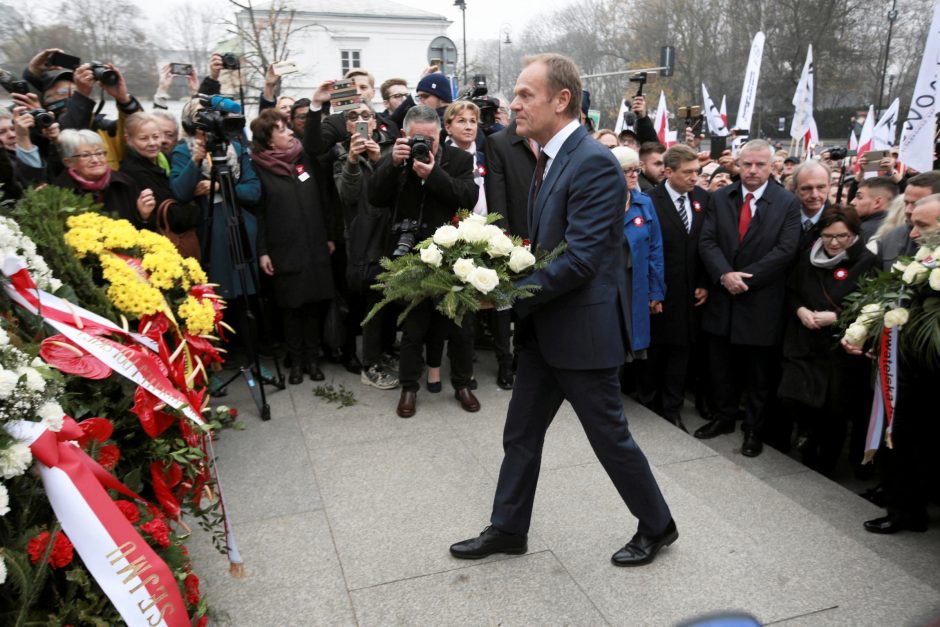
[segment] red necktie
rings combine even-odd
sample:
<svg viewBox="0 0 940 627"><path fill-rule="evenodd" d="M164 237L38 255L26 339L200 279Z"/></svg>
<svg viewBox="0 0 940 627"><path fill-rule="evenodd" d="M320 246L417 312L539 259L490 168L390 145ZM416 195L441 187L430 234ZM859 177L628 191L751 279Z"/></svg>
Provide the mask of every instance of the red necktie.
<svg viewBox="0 0 940 627"><path fill-rule="evenodd" d="M745 201L742 208L739 220L739 241L743 241L752 218L751 204L753 199L753 194L749 193L745 196Z"/></svg>

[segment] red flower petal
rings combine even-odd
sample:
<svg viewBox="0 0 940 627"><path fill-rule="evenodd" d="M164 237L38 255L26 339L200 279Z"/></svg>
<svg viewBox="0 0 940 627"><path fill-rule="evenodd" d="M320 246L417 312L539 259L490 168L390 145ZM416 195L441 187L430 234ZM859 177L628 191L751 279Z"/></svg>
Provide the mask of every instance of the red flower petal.
<svg viewBox="0 0 940 627"><path fill-rule="evenodd" d="M100 380L109 377L112 373L111 368L89 353L76 345L63 335L55 335L44 340L41 344L39 354L45 362L63 372L89 379Z"/></svg>
<svg viewBox="0 0 940 627"><path fill-rule="evenodd" d="M107 419L98 417L94 417L81 421L78 425L85 434L78 439L78 443L83 447L92 440L94 440L102 443L112 436L113 430L113 424Z"/></svg>
<svg viewBox="0 0 940 627"><path fill-rule="evenodd" d="M120 458L120 451L117 446L112 444L103 446L98 450L98 462L107 470L113 470Z"/></svg>

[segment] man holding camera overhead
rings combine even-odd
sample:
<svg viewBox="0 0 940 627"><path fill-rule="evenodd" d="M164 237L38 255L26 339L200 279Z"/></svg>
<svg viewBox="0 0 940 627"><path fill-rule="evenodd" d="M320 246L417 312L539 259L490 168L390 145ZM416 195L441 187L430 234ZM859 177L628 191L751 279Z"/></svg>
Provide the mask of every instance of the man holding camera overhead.
<svg viewBox="0 0 940 627"><path fill-rule="evenodd" d="M392 215L388 252L392 258L410 252L417 243L431 236L437 227L449 222L459 209L474 207L480 191L474 179L472 155L458 148L440 143L441 122L437 112L428 106L420 105L410 109L404 119L403 137L397 139L391 153L379 160L369 186L369 202L375 206L388 207ZM425 339L432 330L441 330L450 341L451 377L456 397L465 411L476 412L481 406L469 388L472 371L472 334L465 332L452 321L435 310L433 303L427 301L414 308L403 322L399 377L403 389L396 411L401 418L409 418L416 413L416 396L423 367L422 355Z"/></svg>

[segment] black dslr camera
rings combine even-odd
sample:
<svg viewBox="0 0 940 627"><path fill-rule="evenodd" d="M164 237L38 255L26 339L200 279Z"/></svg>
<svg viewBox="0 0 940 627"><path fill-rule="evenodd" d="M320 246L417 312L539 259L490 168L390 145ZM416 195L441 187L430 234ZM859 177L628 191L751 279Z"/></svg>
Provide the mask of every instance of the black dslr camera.
<svg viewBox="0 0 940 627"><path fill-rule="evenodd" d="M419 223L417 220L403 219L392 226L392 234L398 237L394 249L390 256L396 258L411 253L417 241L417 232L419 228Z"/></svg>
<svg viewBox="0 0 940 627"><path fill-rule="evenodd" d="M488 89L485 75L474 75L473 80L473 85L460 96L460 99L469 101L475 104L480 110L480 115L479 126L485 134L489 134L496 123L496 114L499 108L499 100L488 95Z"/></svg>
<svg viewBox="0 0 940 627"><path fill-rule="evenodd" d="M413 161L417 161L428 164L431 160L431 154L433 150L433 138L419 134L409 138L407 143L410 148L409 162Z"/></svg>
<svg viewBox="0 0 940 627"><path fill-rule="evenodd" d="M42 130L51 127L56 121L55 115L47 110L40 108L26 111L33 119L36 127L36 128Z"/></svg>
<svg viewBox="0 0 940 627"><path fill-rule="evenodd" d="M8 71L0 69L0 84L5 90L11 94L22 94L24 95L29 93L29 88L26 81L15 77Z"/></svg>
<svg viewBox="0 0 940 627"><path fill-rule="evenodd" d="M104 64L99 61L91 61L89 65L95 79L103 85L110 86L114 86L118 84L119 80L119 74L114 70L109 68Z"/></svg>
<svg viewBox="0 0 940 627"><path fill-rule="evenodd" d="M223 69L230 70L240 70L240 61L238 56L234 53L229 52L222 55Z"/></svg>
<svg viewBox="0 0 940 627"><path fill-rule="evenodd" d="M829 148L830 158L833 161L840 161L846 159L849 155L849 150L845 147L834 147L830 149Z"/></svg>

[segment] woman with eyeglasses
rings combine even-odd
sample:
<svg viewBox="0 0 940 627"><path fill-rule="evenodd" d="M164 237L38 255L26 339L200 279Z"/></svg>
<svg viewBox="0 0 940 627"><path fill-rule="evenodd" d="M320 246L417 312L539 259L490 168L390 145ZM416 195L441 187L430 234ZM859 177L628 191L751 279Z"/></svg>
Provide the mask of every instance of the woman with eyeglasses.
<svg viewBox="0 0 940 627"><path fill-rule="evenodd" d="M845 297L856 290L859 280L876 268L877 258L866 247L863 239L859 237L861 222L855 210L849 206L835 205L825 210L818 221L820 236L808 253L802 255L787 280L787 309L789 317L783 345L783 375L777 395L790 409L800 429L797 445L806 465L827 476L833 472L842 450L848 423L858 419L860 428L854 429L850 449L850 461L860 463L863 452L864 434L862 422L867 421L872 394L868 384L870 363L866 357L848 355L840 346L837 322Z"/></svg>
<svg viewBox="0 0 940 627"><path fill-rule="evenodd" d="M99 134L89 130L66 129L60 132L59 144L66 170L52 182L56 186L72 190L77 193L91 195L95 201L103 204L103 210L115 217L126 219L138 228L155 229L152 217L156 204L152 189L140 189L134 179L123 171L113 171L108 164L107 152Z"/></svg>

